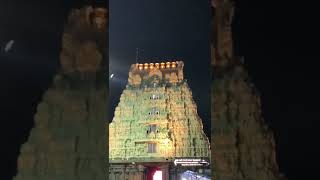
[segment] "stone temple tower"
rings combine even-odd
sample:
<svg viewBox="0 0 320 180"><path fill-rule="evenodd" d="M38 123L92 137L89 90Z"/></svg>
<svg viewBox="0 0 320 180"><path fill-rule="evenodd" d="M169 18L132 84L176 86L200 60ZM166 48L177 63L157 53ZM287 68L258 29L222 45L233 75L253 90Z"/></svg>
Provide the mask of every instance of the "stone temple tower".
<svg viewBox="0 0 320 180"><path fill-rule="evenodd" d="M283 180L287 178L280 172L276 159L275 146L275 141L272 130L268 126L262 116L261 100L257 89L250 80L250 77L243 64L244 62L242 58L236 57L233 48L234 46L232 36L232 25L236 0L211 0L212 4L213 38L211 43L212 59L211 63L213 78L211 89L212 127L211 136L213 170L213 178L219 180Z"/></svg>
<svg viewBox="0 0 320 180"><path fill-rule="evenodd" d="M27 142L22 145L18 161L18 172L13 180L103 180L107 179L105 171L107 164L107 158L105 158L106 147L105 143L107 131L105 127L107 100L108 89L105 79L107 73L106 64L108 58L107 51L108 10L100 7L85 6L79 9L73 9L70 13L63 33L60 57L61 70L55 75L51 86L44 94L41 101L37 107L37 112L34 117L35 125L31 131Z"/></svg>
<svg viewBox="0 0 320 180"><path fill-rule="evenodd" d="M209 141L203 130L203 125L201 120L197 113L197 107L192 97L192 93L183 76L183 68L184 64L181 60L177 62L133 64L130 69L128 83L121 96L120 101L115 111L113 120L109 126L109 149L110 175L110 179L125 178L123 177L114 177L118 168L120 175L125 176L126 174L121 172L129 171L133 173L133 176L148 176L148 168L158 168L162 170L167 178L164 179L174 179L177 173L172 171L179 171L174 165L178 158L183 158L197 160L210 159L210 146ZM136 164L130 167L125 163ZM181 166L188 166L187 162ZM179 169L183 172L183 167Z"/></svg>

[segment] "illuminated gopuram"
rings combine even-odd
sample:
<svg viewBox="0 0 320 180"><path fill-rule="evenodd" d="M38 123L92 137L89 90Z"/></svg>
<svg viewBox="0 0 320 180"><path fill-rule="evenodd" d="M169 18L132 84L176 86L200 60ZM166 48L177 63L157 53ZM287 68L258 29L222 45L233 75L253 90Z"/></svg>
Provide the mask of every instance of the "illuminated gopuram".
<svg viewBox="0 0 320 180"><path fill-rule="evenodd" d="M109 174L109 179L112 180L132 179L137 180L151 180L158 172L163 179L168 180L180 179L181 174L188 170L199 171L209 168L210 150L210 144L203 130L203 125L201 120L197 113L197 107L192 97L192 93L183 75L183 67L184 65L182 61L175 62L135 64L131 66L129 74L128 83L120 98L120 101L114 112L114 117L109 126L109 161L110 165Z"/></svg>

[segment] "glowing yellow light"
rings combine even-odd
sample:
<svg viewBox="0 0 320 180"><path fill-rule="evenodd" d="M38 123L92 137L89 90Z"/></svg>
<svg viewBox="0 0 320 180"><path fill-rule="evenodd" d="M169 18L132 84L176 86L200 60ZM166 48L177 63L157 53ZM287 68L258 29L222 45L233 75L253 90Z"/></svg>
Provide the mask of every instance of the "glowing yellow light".
<svg viewBox="0 0 320 180"><path fill-rule="evenodd" d="M139 70L142 70L143 68L143 64L139 64Z"/></svg>
<svg viewBox="0 0 320 180"><path fill-rule="evenodd" d="M171 67L174 68L176 67L176 62L172 62L171 66L172 65Z"/></svg>
<svg viewBox="0 0 320 180"><path fill-rule="evenodd" d="M159 63L155 63L156 68L160 69L159 68L160 64Z"/></svg>
<svg viewBox="0 0 320 180"><path fill-rule="evenodd" d="M153 180L162 180L162 171L157 170L154 174L153 176Z"/></svg>
<svg viewBox="0 0 320 180"><path fill-rule="evenodd" d="M168 62L166 64L166 68L170 68L170 64L172 63Z"/></svg>
<svg viewBox="0 0 320 180"><path fill-rule="evenodd" d="M149 66L150 69L153 69L154 68L154 64L152 63L150 63Z"/></svg>
<svg viewBox="0 0 320 180"><path fill-rule="evenodd" d="M162 62L161 64L161 68L165 68L165 63Z"/></svg>
<svg viewBox="0 0 320 180"><path fill-rule="evenodd" d="M144 69L148 69L148 63L145 63L144 65Z"/></svg>

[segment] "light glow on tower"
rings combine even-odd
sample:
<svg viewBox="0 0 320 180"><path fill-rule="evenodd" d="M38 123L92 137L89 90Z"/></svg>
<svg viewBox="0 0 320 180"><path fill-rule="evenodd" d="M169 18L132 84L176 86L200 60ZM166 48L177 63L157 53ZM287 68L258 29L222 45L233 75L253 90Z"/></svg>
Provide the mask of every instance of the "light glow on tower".
<svg viewBox="0 0 320 180"><path fill-rule="evenodd" d="M153 180L162 180L162 171L157 170L154 174L153 176Z"/></svg>

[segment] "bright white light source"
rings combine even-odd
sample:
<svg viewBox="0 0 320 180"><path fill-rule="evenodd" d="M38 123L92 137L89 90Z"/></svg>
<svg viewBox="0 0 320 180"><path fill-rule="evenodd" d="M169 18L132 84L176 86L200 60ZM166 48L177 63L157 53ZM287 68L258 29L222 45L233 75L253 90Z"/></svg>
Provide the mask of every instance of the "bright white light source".
<svg viewBox="0 0 320 180"><path fill-rule="evenodd" d="M158 171L158 170L154 173L153 178L153 180L162 180L162 171Z"/></svg>
<svg viewBox="0 0 320 180"><path fill-rule="evenodd" d="M5 46L4 51L5 49L5 53L6 52L10 51L15 41L14 40L10 40Z"/></svg>
<svg viewBox="0 0 320 180"><path fill-rule="evenodd" d="M114 74L111 74L110 76L111 80L114 76Z"/></svg>

